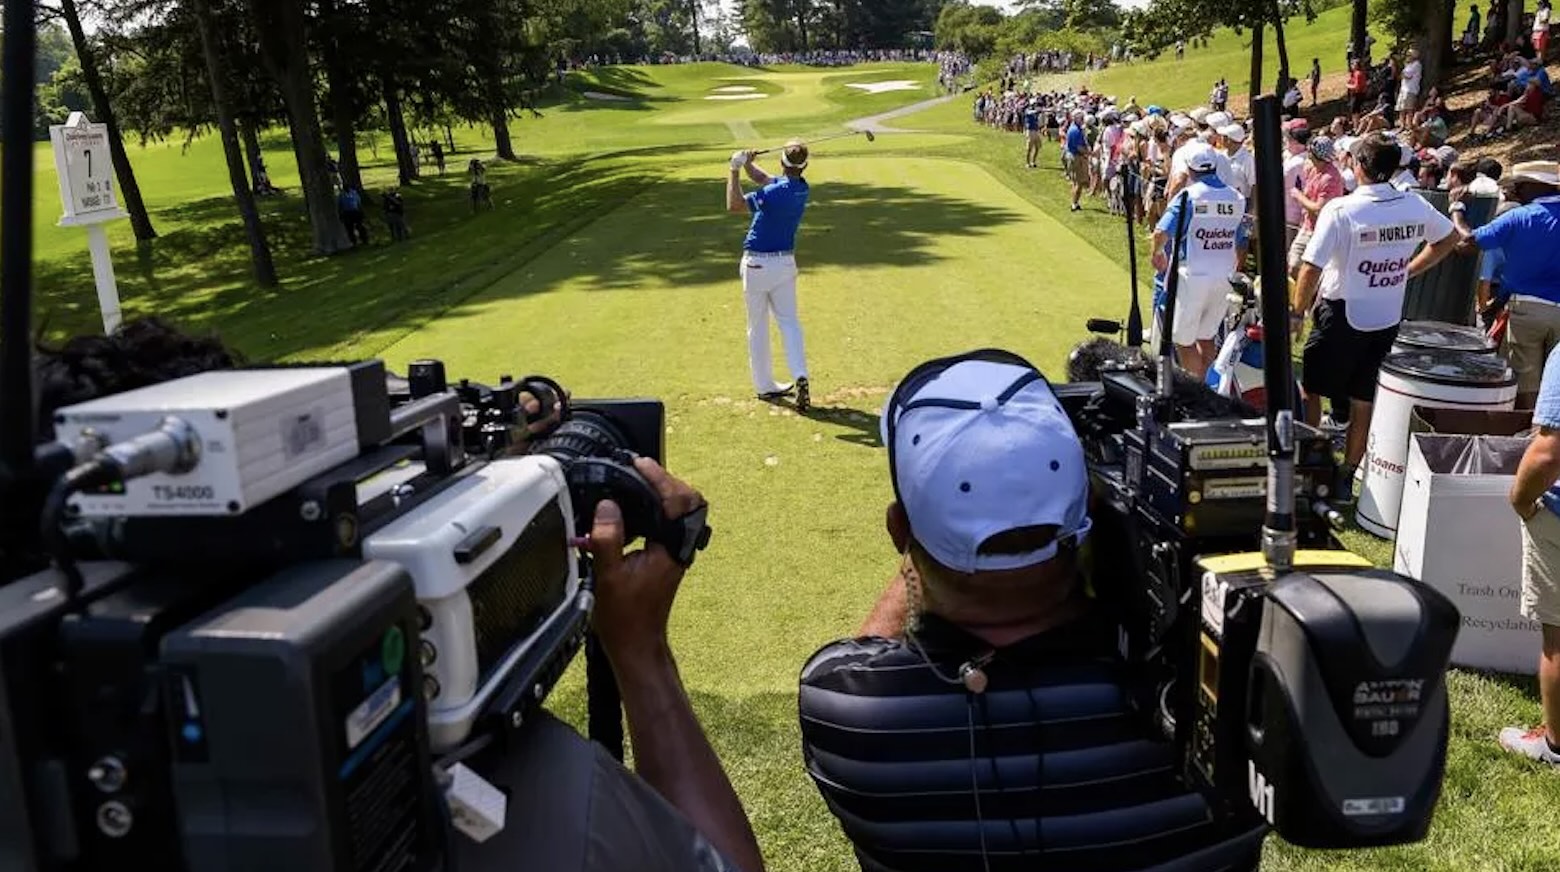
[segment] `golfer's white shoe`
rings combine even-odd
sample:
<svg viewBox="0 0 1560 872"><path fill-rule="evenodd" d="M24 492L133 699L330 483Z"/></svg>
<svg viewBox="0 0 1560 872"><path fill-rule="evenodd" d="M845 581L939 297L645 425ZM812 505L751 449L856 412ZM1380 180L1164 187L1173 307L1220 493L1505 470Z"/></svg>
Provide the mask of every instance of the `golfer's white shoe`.
<svg viewBox="0 0 1560 872"><path fill-rule="evenodd" d="M1542 726L1529 730L1518 727L1509 727L1502 730L1499 735L1499 743L1505 750L1554 766L1560 767L1560 753L1550 746L1547 737L1547 729Z"/></svg>

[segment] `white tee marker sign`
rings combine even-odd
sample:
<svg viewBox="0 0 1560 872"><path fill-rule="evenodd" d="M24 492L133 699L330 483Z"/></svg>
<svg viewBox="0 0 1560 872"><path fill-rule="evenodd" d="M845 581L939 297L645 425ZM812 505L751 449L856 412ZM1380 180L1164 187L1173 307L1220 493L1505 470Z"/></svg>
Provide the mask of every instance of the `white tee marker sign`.
<svg viewBox="0 0 1560 872"><path fill-rule="evenodd" d="M65 124L50 126L50 132L62 202L63 214L59 222L61 226L86 226L95 280L105 332L112 332L121 322L120 304L103 222L127 217L119 205L106 125L93 123L82 112L72 112Z"/></svg>

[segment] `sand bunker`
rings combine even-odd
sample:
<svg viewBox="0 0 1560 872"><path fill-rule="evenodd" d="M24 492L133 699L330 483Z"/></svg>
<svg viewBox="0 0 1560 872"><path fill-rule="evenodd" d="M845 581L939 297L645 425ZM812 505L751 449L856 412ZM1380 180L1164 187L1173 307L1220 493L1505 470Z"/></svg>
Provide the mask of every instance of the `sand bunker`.
<svg viewBox="0 0 1560 872"><path fill-rule="evenodd" d="M712 91L718 93L745 93L758 91L755 87L743 85L730 85L713 88Z"/></svg>
<svg viewBox="0 0 1560 872"><path fill-rule="evenodd" d="M703 99L710 100L715 100L719 101L763 99L768 96L760 93L741 93L739 94L716 94L706 95Z"/></svg>
<svg viewBox="0 0 1560 872"><path fill-rule="evenodd" d="M893 80L889 81L866 83L848 83L848 87L858 89L870 94L898 91L920 90L921 86L915 82L907 80Z"/></svg>
<svg viewBox="0 0 1560 872"><path fill-rule="evenodd" d="M594 91L584 91L582 93L585 98L600 101L623 102L630 102L631 98L620 95Z"/></svg>

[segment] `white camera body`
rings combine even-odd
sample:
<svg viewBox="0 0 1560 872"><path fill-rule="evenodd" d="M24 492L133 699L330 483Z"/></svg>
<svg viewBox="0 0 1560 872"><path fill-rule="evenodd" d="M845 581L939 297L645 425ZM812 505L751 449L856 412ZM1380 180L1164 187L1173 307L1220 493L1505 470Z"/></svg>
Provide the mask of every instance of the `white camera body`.
<svg viewBox="0 0 1560 872"><path fill-rule="evenodd" d="M468 474L407 514L364 539L363 558L394 561L404 567L413 579L422 619L420 644L431 748L438 754L462 743L492 696L539 635L574 610L581 583L570 540L574 536L570 496L560 463L547 456L524 456L493 461Z"/></svg>

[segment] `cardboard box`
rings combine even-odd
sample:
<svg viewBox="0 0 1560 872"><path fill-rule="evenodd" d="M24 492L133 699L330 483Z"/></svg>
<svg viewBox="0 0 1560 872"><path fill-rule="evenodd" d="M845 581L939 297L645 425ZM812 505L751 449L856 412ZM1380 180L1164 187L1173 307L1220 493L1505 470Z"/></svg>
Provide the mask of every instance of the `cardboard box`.
<svg viewBox="0 0 1560 872"><path fill-rule="evenodd" d="M1451 661L1460 667L1533 675L1541 647L1540 625L1519 615L1522 559L1521 522L1510 507L1507 495L1514 473L1529 440L1507 436L1421 433L1411 435L1403 499L1395 551L1394 570L1437 588L1457 605L1463 618Z"/></svg>

